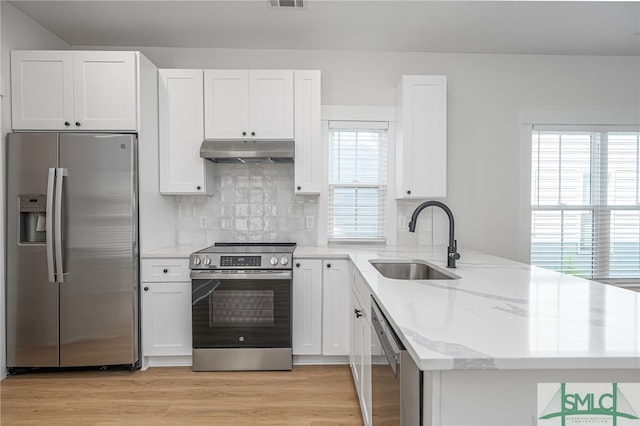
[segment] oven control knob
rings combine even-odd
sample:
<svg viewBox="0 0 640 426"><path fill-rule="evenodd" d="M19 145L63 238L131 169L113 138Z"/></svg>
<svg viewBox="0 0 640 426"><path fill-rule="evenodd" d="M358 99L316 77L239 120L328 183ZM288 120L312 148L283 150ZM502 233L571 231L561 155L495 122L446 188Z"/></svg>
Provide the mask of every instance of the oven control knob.
<svg viewBox="0 0 640 426"><path fill-rule="evenodd" d="M275 266L275 265L279 264L277 263L279 262L277 257L275 256L273 256L270 260L270 264Z"/></svg>
<svg viewBox="0 0 640 426"><path fill-rule="evenodd" d="M211 260L209 256L205 257L203 261L204 265L208 265L207 266L211 264Z"/></svg>
<svg viewBox="0 0 640 426"><path fill-rule="evenodd" d="M202 260L198 257L194 257L193 260L193 264L197 266L198 265L200 265L201 261Z"/></svg>
<svg viewBox="0 0 640 426"><path fill-rule="evenodd" d="M288 258L285 256L284 256L280 259L280 263L283 265L287 265L289 262Z"/></svg>

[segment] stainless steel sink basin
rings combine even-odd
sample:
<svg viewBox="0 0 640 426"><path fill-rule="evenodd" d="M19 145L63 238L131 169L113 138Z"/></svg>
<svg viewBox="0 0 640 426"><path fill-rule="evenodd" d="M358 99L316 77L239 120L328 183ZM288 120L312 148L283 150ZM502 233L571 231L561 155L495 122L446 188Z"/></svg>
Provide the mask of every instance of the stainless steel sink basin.
<svg viewBox="0 0 640 426"><path fill-rule="evenodd" d="M447 280L460 279L460 277L454 274L442 271L428 264L420 262L405 262L369 261L384 277L402 280Z"/></svg>

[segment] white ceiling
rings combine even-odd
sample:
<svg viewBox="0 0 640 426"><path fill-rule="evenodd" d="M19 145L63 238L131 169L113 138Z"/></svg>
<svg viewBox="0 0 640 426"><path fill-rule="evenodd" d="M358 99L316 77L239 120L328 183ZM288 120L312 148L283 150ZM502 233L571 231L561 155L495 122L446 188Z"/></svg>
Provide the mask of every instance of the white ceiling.
<svg viewBox="0 0 640 426"><path fill-rule="evenodd" d="M34 1L17 0L10 3L73 46L190 47L273 49L377 50L438 52L532 54L627 55L640 56L640 3L635 1L620 2L538 1L451 1L305 0L305 7L299 10L269 9L267 0L202 1Z"/></svg>

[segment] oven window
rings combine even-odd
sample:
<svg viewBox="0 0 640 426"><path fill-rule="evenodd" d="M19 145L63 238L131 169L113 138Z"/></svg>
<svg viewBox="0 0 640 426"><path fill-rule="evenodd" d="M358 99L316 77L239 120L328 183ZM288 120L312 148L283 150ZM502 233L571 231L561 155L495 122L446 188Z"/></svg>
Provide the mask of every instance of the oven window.
<svg viewBox="0 0 640 426"><path fill-rule="evenodd" d="M265 347L278 348L291 348L291 279L254 280L250 279L233 279L211 280L201 280L192 280L192 335L194 348L235 348L244 347L261 348Z"/></svg>
<svg viewBox="0 0 640 426"><path fill-rule="evenodd" d="M274 327L274 290L218 290L210 294L209 299L210 306L209 313L209 327Z"/></svg>

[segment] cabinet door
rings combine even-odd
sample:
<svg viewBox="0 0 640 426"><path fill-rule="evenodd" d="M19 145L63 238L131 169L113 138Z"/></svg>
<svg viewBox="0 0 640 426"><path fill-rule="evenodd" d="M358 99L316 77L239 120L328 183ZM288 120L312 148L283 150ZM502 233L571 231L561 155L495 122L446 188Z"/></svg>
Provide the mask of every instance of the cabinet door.
<svg viewBox="0 0 640 426"><path fill-rule="evenodd" d="M159 146L160 168L160 192L165 194L212 193L212 163L199 157L199 149L203 139L203 70L164 69L159 71Z"/></svg>
<svg viewBox="0 0 640 426"><path fill-rule="evenodd" d="M293 312L292 317L293 355L320 355L322 351L322 265L320 259L296 259L293 274Z"/></svg>
<svg viewBox="0 0 640 426"><path fill-rule="evenodd" d="M446 154L447 144L446 125L447 111L446 76L403 76L397 87L397 127L398 131L396 165L397 174L396 181L396 198L404 198L446 197Z"/></svg>
<svg viewBox="0 0 640 426"><path fill-rule="evenodd" d="M349 360L356 389L359 396L361 389L362 352L363 339L361 327L361 317L362 307L355 292L354 288L350 295L350 319L351 341L349 351Z"/></svg>
<svg viewBox="0 0 640 426"><path fill-rule="evenodd" d="M143 356L150 356L162 355L171 356L191 355L192 350L191 313L191 282L174 283L170 282L143 283L142 300L142 334Z"/></svg>
<svg viewBox="0 0 640 426"><path fill-rule="evenodd" d="M321 188L322 168L317 166L322 159L321 138L321 78L320 71L316 70L296 71L295 72L295 168L295 194L319 194Z"/></svg>
<svg viewBox="0 0 640 426"><path fill-rule="evenodd" d="M350 357L350 363L359 400L362 414L365 425L371 425L371 352L370 348L371 342L371 327L367 320L369 315L364 309L363 304L355 288L351 293L351 324L352 328Z"/></svg>
<svg viewBox="0 0 640 426"><path fill-rule="evenodd" d="M372 369L371 362L372 358L371 353L371 330L370 317L369 313L365 313L365 315L362 319L361 323L362 341L362 359L361 363L362 367L362 380L360 401L362 405L362 411L365 425L372 425Z"/></svg>
<svg viewBox="0 0 640 426"><path fill-rule="evenodd" d="M293 70L250 70L249 75L249 115L250 135L260 139L293 139L294 135L293 126L294 105L293 87Z"/></svg>
<svg viewBox="0 0 640 426"><path fill-rule="evenodd" d="M74 121L73 116L73 53L69 51L12 51L11 56L12 119L12 126L14 130L64 130L71 127Z"/></svg>
<svg viewBox="0 0 640 426"><path fill-rule="evenodd" d="M79 130L104 130L135 131L137 127L137 52L90 52L75 51L74 56L74 119L73 127Z"/></svg>
<svg viewBox="0 0 640 426"><path fill-rule="evenodd" d="M350 297L352 285L351 262L348 260L325 260L323 263L323 318L322 355L348 355L349 339L350 335L348 326L350 314L353 312L350 308Z"/></svg>
<svg viewBox="0 0 640 426"><path fill-rule="evenodd" d="M240 139L249 134L249 90L248 70L204 70L204 87L205 139Z"/></svg>

